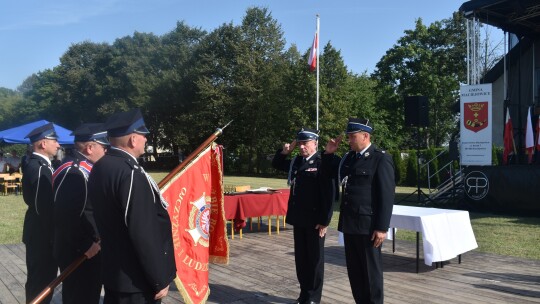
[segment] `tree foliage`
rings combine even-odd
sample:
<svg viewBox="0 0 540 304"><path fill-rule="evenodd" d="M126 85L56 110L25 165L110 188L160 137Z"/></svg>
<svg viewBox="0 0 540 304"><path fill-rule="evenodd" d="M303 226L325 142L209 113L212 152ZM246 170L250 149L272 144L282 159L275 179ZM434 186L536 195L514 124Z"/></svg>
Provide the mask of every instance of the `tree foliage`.
<svg viewBox="0 0 540 304"><path fill-rule="evenodd" d="M141 108L150 131L149 144L166 151L188 154L216 129L233 120L218 141L225 146L226 170L246 173L263 173L268 171L269 158L283 143L292 141L300 127L316 128L316 73L309 71L307 64L309 49L299 49L296 45L286 46L283 30L267 8L250 7L239 24L225 23L209 32L178 22L175 28L162 36L139 32L116 39L112 44L87 41L71 45L60 59L60 65L32 75L15 91L0 88L0 103L6 111L0 114L0 125L5 128L39 119L46 119L72 129L81 123L104 121L111 113L135 107ZM458 98L459 82L465 76L464 55L465 39L464 21L456 14L451 18L426 26L420 20L381 59L373 75L350 73L339 51L329 41L322 49L319 60L319 127L321 131L320 150L327 140L343 134L348 117L358 117L370 119L375 129L373 136L375 143L383 148L396 150L415 146L414 132L403 127L403 97L409 95L427 95L430 101L430 127L422 132L430 145L442 145L455 130L456 114L451 110ZM344 153L348 148L344 141L339 152Z"/></svg>
<svg viewBox="0 0 540 304"><path fill-rule="evenodd" d="M405 36L399 39L398 43L388 51L377 64L373 77L378 81L379 98L383 107L389 110L393 120L388 120L388 126L397 133L387 134L392 137L393 142L414 148L415 142L411 135L412 131L404 127L404 108L403 101L405 96L421 95L428 97L430 125L425 132L426 136L423 142L427 145L439 146L447 142L451 133L456 131L457 114L454 109L459 96L459 84L464 82L466 69L466 32L464 18L455 12L452 18L435 22L428 26L424 25L421 19L417 19L415 29L405 31Z"/></svg>

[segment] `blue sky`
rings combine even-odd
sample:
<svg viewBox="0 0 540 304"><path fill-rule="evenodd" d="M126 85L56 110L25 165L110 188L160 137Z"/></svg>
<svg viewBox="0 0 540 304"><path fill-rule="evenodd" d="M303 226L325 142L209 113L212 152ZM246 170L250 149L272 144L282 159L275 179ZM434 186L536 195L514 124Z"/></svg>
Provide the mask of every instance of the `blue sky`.
<svg viewBox="0 0 540 304"><path fill-rule="evenodd" d="M31 74L59 65L59 59L70 45L84 41L113 43L116 38L132 35L135 31L161 35L172 30L178 21L185 21L188 25L210 31L224 23L232 22L236 25L240 23L248 7L255 6L267 7L282 27L288 46L294 42L302 52L310 48L315 29L315 15L320 14L321 39L320 46L324 45L330 40L333 46L340 50L348 69L356 73L372 72L376 64L389 48L394 45L406 29L413 29L416 18L422 18L424 24L450 17L453 11L457 11L465 0L412 0L408 1L316 0L268 0L264 1L246 0L188 0L87 0L83 1L65 0L23 0L11 1L5 0L0 11L0 87L15 89Z"/></svg>

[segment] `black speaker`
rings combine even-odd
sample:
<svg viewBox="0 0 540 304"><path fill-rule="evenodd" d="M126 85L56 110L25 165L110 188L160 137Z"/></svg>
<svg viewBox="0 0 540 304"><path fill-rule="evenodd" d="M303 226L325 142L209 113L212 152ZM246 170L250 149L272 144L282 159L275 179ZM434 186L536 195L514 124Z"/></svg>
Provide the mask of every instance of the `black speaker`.
<svg viewBox="0 0 540 304"><path fill-rule="evenodd" d="M406 96L405 99L405 125L408 126L429 127L429 102L427 96Z"/></svg>

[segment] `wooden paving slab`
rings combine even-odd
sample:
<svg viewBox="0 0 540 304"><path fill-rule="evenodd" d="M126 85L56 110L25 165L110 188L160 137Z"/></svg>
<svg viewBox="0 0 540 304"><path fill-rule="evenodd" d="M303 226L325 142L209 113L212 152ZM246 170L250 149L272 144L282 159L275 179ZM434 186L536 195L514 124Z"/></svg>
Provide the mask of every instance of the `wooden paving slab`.
<svg viewBox="0 0 540 304"><path fill-rule="evenodd" d="M420 262L420 273L416 274L415 257L416 243L397 240L396 245L396 254L392 253L391 242L387 241L383 249L384 257L385 303L464 303L487 303L491 304L508 303L540 303L540 261L506 257L472 251L463 255L462 263L458 264L457 258L450 261L441 268L429 267ZM295 271L291 228L284 229L279 235L273 233L270 237L266 232L267 227L261 227L261 232L249 232L245 230L243 239L239 239L238 234L230 243L230 265L211 265L210 272L211 294L207 303L290 303L297 297L299 292ZM331 229L326 242L325 257L325 280L322 303L354 303L350 289L345 265L343 248L337 244L337 231ZM0 245L0 303L24 303L24 284L26 279L25 248L23 244ZM173 285L170 294L162 303L184 303ZM55 292L53 303L61 303L60 286Z"/></svg>

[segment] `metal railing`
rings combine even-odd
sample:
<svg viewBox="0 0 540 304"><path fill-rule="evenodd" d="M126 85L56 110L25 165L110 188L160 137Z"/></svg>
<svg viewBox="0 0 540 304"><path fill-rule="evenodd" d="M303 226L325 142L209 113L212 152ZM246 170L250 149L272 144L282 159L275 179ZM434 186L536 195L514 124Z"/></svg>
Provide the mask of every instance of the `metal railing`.
<svg viewBox="0 0 540 304"><path fill-rule="evenodd" d="M448 150L443 150L434 157L425 163L420 166L420 170L426 170L427 180L427 185L430 199L435 199L440 198L449 191L451 191L451 196L455 198L455 196L459 190L457 186L461 184L462 180L462 168L460 167L456 170L453 159L451 160L443 166L439 168L436 172L431 173L430 165L444 154L448 152ZM438 183L438 185L434 185L432 180L442 172L448 172L448 178Z"/></svg>

